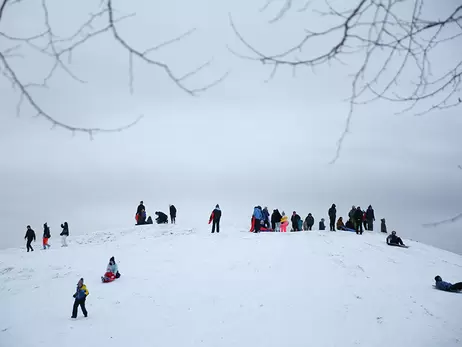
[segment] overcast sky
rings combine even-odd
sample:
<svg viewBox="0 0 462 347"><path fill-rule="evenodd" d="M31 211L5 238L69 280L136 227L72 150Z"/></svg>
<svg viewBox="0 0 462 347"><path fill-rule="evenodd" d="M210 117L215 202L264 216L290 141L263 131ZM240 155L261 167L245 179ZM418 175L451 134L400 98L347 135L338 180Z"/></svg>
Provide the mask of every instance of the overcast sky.
<svg viewBox="0 0 462 347"><path fill-rule="evenodd" d="M388 226L405 236L462 254L462 222L428 229L421 227L423 223L449 218L461 212L462 171L456 167L462 162L462 148L460 108L419 117L409 114L396 116L390 104L380 102L360 107L355 114L339 160L330 166L348 111L347 99L350 89L349 68L341 65L325 66L315 71L299 69L294 77L291 70L282 69L270 82L264 83L271 70L263 65L240 59L230 53L226 46L247 54L229 27L228 14L232 13L236 23L249 40L272 53L288 46L289 39L302 35L304 15L295 11L286 19L270 26L271 13L259 13L264 1L171 0L167 2L135 0L124 4L116 0L114 5L123 14L135 12L137 16L120 25L120 32L127 41L141 51L197 27L193 35L165 48L153 56L168 63L180 76L213 57L212 65L187 81L191 88L204 86L228 71L230 75L220 84L197 97L192 97L177 88L163 71L134 60L134 95L130 94L128 79L128 54L107 35L93 39L73 53L72 72L88 83L78 84L61 71L56 73L46 90L34 89L34 95L42 107L59 120L75 126L117 127L131 122L141 114L145 117L135 126L121 133L95 135L93 142L84 134L75 134L59 128L50 130L51 124L39 117L25 104L20 117L16 117L17 93L6 79L0 76L0 190L1 248L21 246L26 225L30 224L41 236L43 223L48 222L55 237L60 233L59 224L68 220L72 234L133 225L137 202L144 199L149 215L160 209L167 212L169 202L179 209L178 221L185 227L207 227L208 214L217 202L224 210L223 225L248 229L253 206L258 204L287 211L297 210L304 218L310 211L319 220L334 201L344 217L353 203L365 208L372 203L378 219L386 217ZM32 35L44 27L38 2L25 1L5 11L0 30L16 36ZM71 4L48 1L51 24L58 35L69 36L96 6L89 0ZM25 48L24 57L11 60L20 78L28 82L37 82L47 74L51 61ZM437 57L436 69L462 50L455 45L453 54ZM6 41L0 39L0 49L4 49ZM311 29L322 22L311 21Z"/></svg>

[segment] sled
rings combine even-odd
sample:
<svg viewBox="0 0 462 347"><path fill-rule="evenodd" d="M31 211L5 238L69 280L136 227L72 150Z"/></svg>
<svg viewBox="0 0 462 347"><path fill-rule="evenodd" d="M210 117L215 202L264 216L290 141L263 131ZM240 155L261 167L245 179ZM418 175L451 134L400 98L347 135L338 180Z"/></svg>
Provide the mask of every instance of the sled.
<svg viewBox="0 0 462 347"><path fill-rule="evenodd" d="M410 246L405 245L401 245L397 244L387 243L387 245L396 247L405 248L409 248Z"/></svg>
<svg viewBox="0 0 462 347"><path fill-rule="evenodd" d="M433 288L440 291L451 293L462 294L462 291L448 291L439 289L434 285L432 285Z"/></svg>
<svg viewBox="0 0 462 347"><path fill-rule="evenodd" d="M116 277L114 274L110 273L107 273L103 276L101 276L101 279L103 283L108 283L113 281L117 278Z"/></svg>

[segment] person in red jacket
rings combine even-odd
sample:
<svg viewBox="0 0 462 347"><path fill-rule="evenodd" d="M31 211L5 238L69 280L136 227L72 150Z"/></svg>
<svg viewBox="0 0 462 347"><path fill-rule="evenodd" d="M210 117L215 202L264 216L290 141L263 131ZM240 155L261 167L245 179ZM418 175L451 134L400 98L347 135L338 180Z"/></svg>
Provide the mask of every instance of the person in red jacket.
<svg viewBox="0 0 462 347"><path fill-rule="evenodd" d="M218 204L217 204L215 208L212 212L209 219L209 224L213 223L212 226L212 231L210 232L214 233L216 228L217 233L219 233L220 229L220 221L222 214L221 210Z"/></svg>

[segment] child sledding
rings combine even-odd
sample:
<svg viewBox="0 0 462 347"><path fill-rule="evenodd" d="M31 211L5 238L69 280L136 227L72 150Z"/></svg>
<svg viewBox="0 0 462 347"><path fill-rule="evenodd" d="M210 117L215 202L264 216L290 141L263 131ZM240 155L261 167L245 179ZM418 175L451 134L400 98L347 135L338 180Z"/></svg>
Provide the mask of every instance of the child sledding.
<svg viewBox="0 0 462 347"><path fill-rule="evenodd" d="M118 270L118 266L115 261L115 257L111 257L105 273L104 276L100 276L103 283L107 283L113 281L121 276Z"/></svg>
<svg viewBox="0 0 462 347"><path fill-rule="evenodd" d="M443 291L452 292L461 292L462 290L462 282L457 283L453 284L448 282L443 281L442 279L439 275L435 277L435 288Z"/></svg>

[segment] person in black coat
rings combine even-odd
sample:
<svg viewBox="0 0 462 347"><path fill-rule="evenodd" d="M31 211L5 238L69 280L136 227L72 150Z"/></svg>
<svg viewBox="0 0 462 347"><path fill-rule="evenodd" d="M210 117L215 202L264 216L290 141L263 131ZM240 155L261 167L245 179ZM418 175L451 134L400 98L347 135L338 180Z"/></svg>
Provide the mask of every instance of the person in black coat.
<svg viewBox="0 0 462 347"><path fill-rule="evenodd" d="M60 235L62 239L62 247L67 247L67 241L66 243L67 238L69 235L69 229L68 224L67 222L63 222L65 223L61 224L61 228L63 229Z"/></svg>
<svg viewBox="0 0 462 347"><path fill-rule="evenodd" d="M374 211L371 205L369 205L368 210L367 208L366 214L367 230L373 231L373 223L375 220L375 216Z"/></svg>
<svg viewBox="0 0 462 347"><path fill-rule="evenodd" d="M219 205L217 204L215 208L212 212L209 219L209 224L213 223L212 226L212 231L210 232L214 233L216 228L217 233L219 233L220 229L220 222L222 214L222 212Z"/></svg>
<svg viewBox="0 0 462 347"><path fill-rule="evenodd" d="M292 226L293 231L301 231L299 225L299 221L300 223L301 218L296 212L295 210L291 218Z"/></svg>
<svg viewBox="0 0 462 347"><path fill-rule="evenodd" d="M157 224L167 224L168 222L168 217L165 213L158 211L154 213L158 216L156 219Z"/></svg>
<svg viewBox="0 0 462 347"><path fill-rule="evenodd" d="M311 213L309 213L305 220L305 225L306 223L307 230L312 230L312 228L314 224L314 218Z"/></svg>
<svg viewBox="0 0 462 347"><path fill-rule="evenodd" d="M276 231L280 231L278 230L277 230L280 225L280 224L282 217L282 216L278 210L279 209L275 209L272 214L271 217L271 224L272 230Z"/></svg>
<svg viewBox="0 0 462 347"><path fill-rule="evenodd" d="M43 238L43 249L49 248L51 247L48 243L49 238L51 238L51 235L49 226L48 226L46 222L43 226L44 227Z"/></svg>
<svg viewBox="0 0 462 347"><path fill-rule="evenodd" d="M140 201L140 203L138 207L137 208L137 212L138 216L143 210L147 210L146 209L144 205L143 201Z"/></svg>
<svg viewBox="0 0 462 347"><path fill-rule="evenodd" d="M362 222L363 216L363 212L359 206L358 206L353 215L354 220L355 222L355 226L356 234L363 234L363 226Z"/></svg>
<svg viewBox="0 0 462 347"><path fill-rule="evenodd" d="M27 249L27 252L32 251L34 251L33 247L31 246L31 242L34 241L35 243L36 239L36 235L34 230L33 230L28 224L27 229L24 240L25 238L27 241L26 245Z"/></svg>
<svg viewBox="0 0 462 347"><path fill-rule="evenodd" d="M334 204L333 203L331 207L328 211L328 213L330 221L330 231L335 231L336 213L336 205Z"/></svg>
<svg viewBox="0 0 462 347"><path fill-rule="evenodd" d="M170 219L172 224L175 224L176 222L176 218L177 210L175 206L174 205L170 205L169 210L170 208Z"/></svg>

